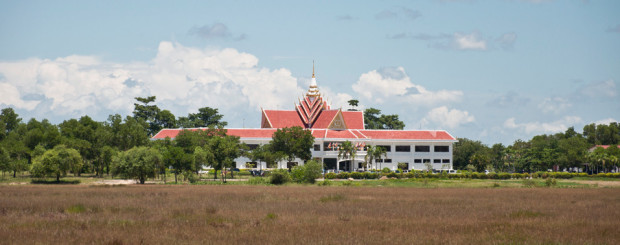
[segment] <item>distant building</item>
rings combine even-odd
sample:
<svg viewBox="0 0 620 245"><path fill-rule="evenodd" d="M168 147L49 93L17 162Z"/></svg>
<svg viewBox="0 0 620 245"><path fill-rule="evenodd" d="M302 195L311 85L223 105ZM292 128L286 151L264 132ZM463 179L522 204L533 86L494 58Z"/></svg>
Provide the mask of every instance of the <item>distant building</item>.
<svg viewBox="0 0 620 245"><path fill-rule="evenodd" d="M341 109L332 109L320 94L313 71L311 84L304 98L300 99L294 110L262 110L261 128L251 129L228 128L226 134L240 137L240 141L245 143L252 148L269 143L274 132L280 128L299 126L311 131L315 139L314 146L312 150L312 157L324 163L325 169L337 171L356 171L363 168L364 159L366 155L365 146L372 145L384 147L387 151L387 157L378 161L380 168L388 168L396 171L398 163L405 163L408 170L424 170L430 167L437 170L453 170L453 143L458 141L447 132L442 130L376 130L364 129L363 111L345 111ZM355 159L351 160L338 159L338 146L346 141L352 142L358 149ZM173 138L183 129L163 129L152 138L156 139ZM276 168L285 168L304 163L300 159L296 159L292 162L282 161L277 164ZM247 168L252 163L245 157L236 158L236 164L238 168ZM265 163L261 163L261 168L266 168Z"/></svg>

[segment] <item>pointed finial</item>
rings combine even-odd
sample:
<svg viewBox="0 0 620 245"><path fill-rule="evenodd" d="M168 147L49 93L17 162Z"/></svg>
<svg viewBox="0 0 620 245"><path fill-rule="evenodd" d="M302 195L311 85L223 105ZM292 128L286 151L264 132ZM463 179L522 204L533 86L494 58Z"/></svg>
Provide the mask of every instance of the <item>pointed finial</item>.
<svg viewBox="0 0 620 245"><path fill-rule="evenodd" d="M314 59L313 61L313 69L312 78L315 78L315 68Z"/></svg>

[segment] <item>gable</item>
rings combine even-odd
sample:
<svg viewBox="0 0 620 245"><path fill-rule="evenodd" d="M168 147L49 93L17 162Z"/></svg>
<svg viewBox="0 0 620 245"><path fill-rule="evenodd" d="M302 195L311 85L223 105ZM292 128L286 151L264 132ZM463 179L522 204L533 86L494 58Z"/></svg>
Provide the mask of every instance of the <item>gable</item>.
<svg viewBox="0 0 620 245"><path fill-rule="evenodd" d="M329 126L328 129L337 130L343 130L347 129L347 125L346 124L341 110L338 110L337 114L335 116Z"/></svg>

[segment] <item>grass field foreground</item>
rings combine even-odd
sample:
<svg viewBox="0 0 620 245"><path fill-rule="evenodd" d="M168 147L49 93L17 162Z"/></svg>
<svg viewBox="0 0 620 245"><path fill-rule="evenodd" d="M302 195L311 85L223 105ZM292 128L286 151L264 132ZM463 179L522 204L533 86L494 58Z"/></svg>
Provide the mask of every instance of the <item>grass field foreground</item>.
<svg viewBox="0 0 620 245"><path fill-rule="evenodd" d="M614 188L395 188L368 187L364 188L305 186L178 186L153 185L139 186L30 185L11 186L0 186L0 243L20 244L55 243L86 244L164 244L177 243L200 244L367 244L389 243L393 244L438 243L446 244L507 243L617 244L620 240L620 188Z"/></svg>

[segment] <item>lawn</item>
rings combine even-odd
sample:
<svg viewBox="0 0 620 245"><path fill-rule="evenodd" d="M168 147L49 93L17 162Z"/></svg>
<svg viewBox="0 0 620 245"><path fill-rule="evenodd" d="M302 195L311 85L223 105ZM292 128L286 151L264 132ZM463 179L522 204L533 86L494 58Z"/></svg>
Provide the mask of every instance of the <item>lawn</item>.
<svg viewBox="0 0 620 245"><path fill-rule="evenodd" d="M0 243L17 244L53 243L58 244L140 244L223 244L377 244L381 243L396 244L430 243L441 244L513 243L612 244L620 244L620 188L512 188L510 182L501 182L502 188L493 188L490 181L471 181L472 185L485 185L489 188L412 188L393 185L389 189L378 185L385 182L376 181L376 186L355 187L351 186L314 186L291 185L287 186L241 185L140 185L114 186L70 185L0 185ZM365 185L375 185L366 180Z"/></svg>

